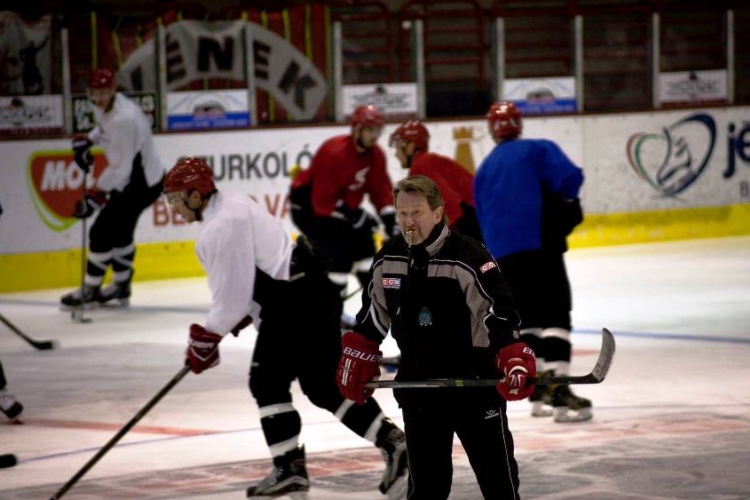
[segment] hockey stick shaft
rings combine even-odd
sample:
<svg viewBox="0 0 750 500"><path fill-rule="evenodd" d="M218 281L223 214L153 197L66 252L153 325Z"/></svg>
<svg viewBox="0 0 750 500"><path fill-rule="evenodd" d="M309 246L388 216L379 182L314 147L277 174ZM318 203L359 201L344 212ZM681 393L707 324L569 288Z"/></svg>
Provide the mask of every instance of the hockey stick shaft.
<svg viewBox="0 0 750 500"><path fill-rule="evenodd" d="M355 296L361 294L362 290L363 292L363 287L359 286L357 289L352 292L351 292L343 297L343 301L346 301Z"/></svg>
<svg viewBox="0 0 750 500"><path fill-rule="evenodd" d="M109 450L147 414L149 410L155 406L181 379L185 377L190 370L189 366L185 365L177 374L114 436L62 487L49 499L52 500L58 500L88 472Z"/></svg>
<svg viewBox="0 0 750 500"><path fill-rule="evenodd" d="M0 314L0 321L6 325L9 329L18 335L24 340L37 349L42 350L49 350L54 348L54 341L38 341L31 338L25 334L18 328L8 320L4 316Z"/></svg>
<svg viewBox="0 0 750 500"><path fill-rule="evenodd" d="M580 376L538 376L534 383L539 386L576 384L594 384L601 383L606 377L615 352L615 342L614 337L608 329L604 328L602 332L602 347L593 370L588 374ZM481 387L495 386L504 379L430 379L419 381L400 381L390 380L369 382L365 386L369 388L395 388L399 389L410 388Z"/></svg>

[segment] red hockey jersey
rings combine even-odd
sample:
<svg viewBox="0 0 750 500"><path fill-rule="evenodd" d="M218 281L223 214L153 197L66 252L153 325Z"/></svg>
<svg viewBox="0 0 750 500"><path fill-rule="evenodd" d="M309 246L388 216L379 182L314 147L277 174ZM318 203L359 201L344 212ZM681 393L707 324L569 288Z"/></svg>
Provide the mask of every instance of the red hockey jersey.
<svg viewBox="0 0 750 500"><path fill-rule="evenodd" d="M312 206L316 216L329 216L335 211L337 203L342 200L352 209L359 207L366 193L380 214L387 207L392 207L392 183L387 173L385 155L379 145L363 153L358 153L352 135L339 135L324 142L313 157L310 167L299 174L294 180L292 189L312 183Z"/></svg>

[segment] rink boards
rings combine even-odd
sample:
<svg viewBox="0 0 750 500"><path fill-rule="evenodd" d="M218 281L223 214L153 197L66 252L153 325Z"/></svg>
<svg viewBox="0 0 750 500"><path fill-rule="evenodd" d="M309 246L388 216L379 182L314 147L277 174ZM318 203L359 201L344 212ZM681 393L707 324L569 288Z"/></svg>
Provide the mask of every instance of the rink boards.
<svg viewBox="0 0 750 500"><path fill-rule="evenodd" d="M557 142L575 163L582 166L586 177L582 197L586 220L570 238L571 247L581 247L750 234L750 107L731 107L660 112L524 119L524 138L547 138ZM80 280L81 223L68 216L81 193L83 178L74 163L67 139L3 141L0 174L0 203L5 211L0 220L0 292L70 286ZM294 231L288 212L287 194L294 165L306 168L314 151L329 137L349 132L348 126L317 126L217 132L166 134L156 135L156 144L167 168L182 156L204 156L213 167L219 188L244 192L256 199ZM200 275L201 270L191 244L197 230L171 217L161 199L143 214L137 230L137 281ZM493 147L484 119L428 122L432 151L454 158L469 170L475 170ZM394 182L405 175L387 144L389 135L398 124L387 124L380 142L387 155L389 172ZM106 158L97 150L96 177L106 165Z"/></svg>

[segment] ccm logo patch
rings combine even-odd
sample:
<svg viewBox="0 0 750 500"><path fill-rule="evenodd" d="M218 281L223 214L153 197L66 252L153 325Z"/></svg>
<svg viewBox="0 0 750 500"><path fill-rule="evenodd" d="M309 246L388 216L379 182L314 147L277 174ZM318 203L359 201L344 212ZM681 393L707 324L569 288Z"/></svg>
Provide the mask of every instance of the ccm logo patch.
<svg viewBox="0 0 750 500"><path fill-rule="evenodd" d="M382 280L382 284L383 288L388 289L400 289L401 283L401 278L383 278Z"/></svg>
<svg viewBox="0 0 750 500"><path fill-rule="evenodd" d="M490 261L480 266L480 272L485 273L491 269L496 267L496 265L494 261Z"/></svg>

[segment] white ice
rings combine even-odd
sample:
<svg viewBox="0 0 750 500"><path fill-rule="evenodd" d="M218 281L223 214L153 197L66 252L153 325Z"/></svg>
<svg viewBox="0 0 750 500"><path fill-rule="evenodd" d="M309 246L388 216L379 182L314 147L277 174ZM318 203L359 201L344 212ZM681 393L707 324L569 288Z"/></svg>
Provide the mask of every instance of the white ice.
<svg viewBox="0 0 750 500"><path fill-rule="evenodd" d="M614 331L618 348L611 371L602 385L577 386L574 391L594 401L594 420L585 423L561 424L530 416L528 402L510 403L509 417L516 444L524 499L644 500L649 499L731 500L750 499L750 250L750 237L741 237L569 251L567 259L574 300L573 375L590 371L596 358L602 326ZM0 323L0 355L8 380L8 388L25 406L22 426L0 422L0 452L17 454L19 465L0 470L0 499L49 499L180 370L188 324L202 321L211 299L204 279L135 283L131 308L88 311L92 323L82 324L57 308L62 289L0 295L0 314L31 337L60 342L58 350L37 351ZM247 375L255 334L251 328L238 338L228 337L221 345L222 364L199 376L189 374L68 492L64 498L243 499L246 485L268 472L269 455L260 430L257 408L247 389ZM295 404L302 411L304 441L313 483L311 499L380 499L377 487L382 466L376 449L341 425L332 415L311 405L295 385ZM455 447L454 500L481 499L458 439ZM400 412L389 391L380 389L375 395L386 412L400 423ZM346 303L347 313L356 313L359 297ZM388 343L386 356L396 348Z"/></svg>

